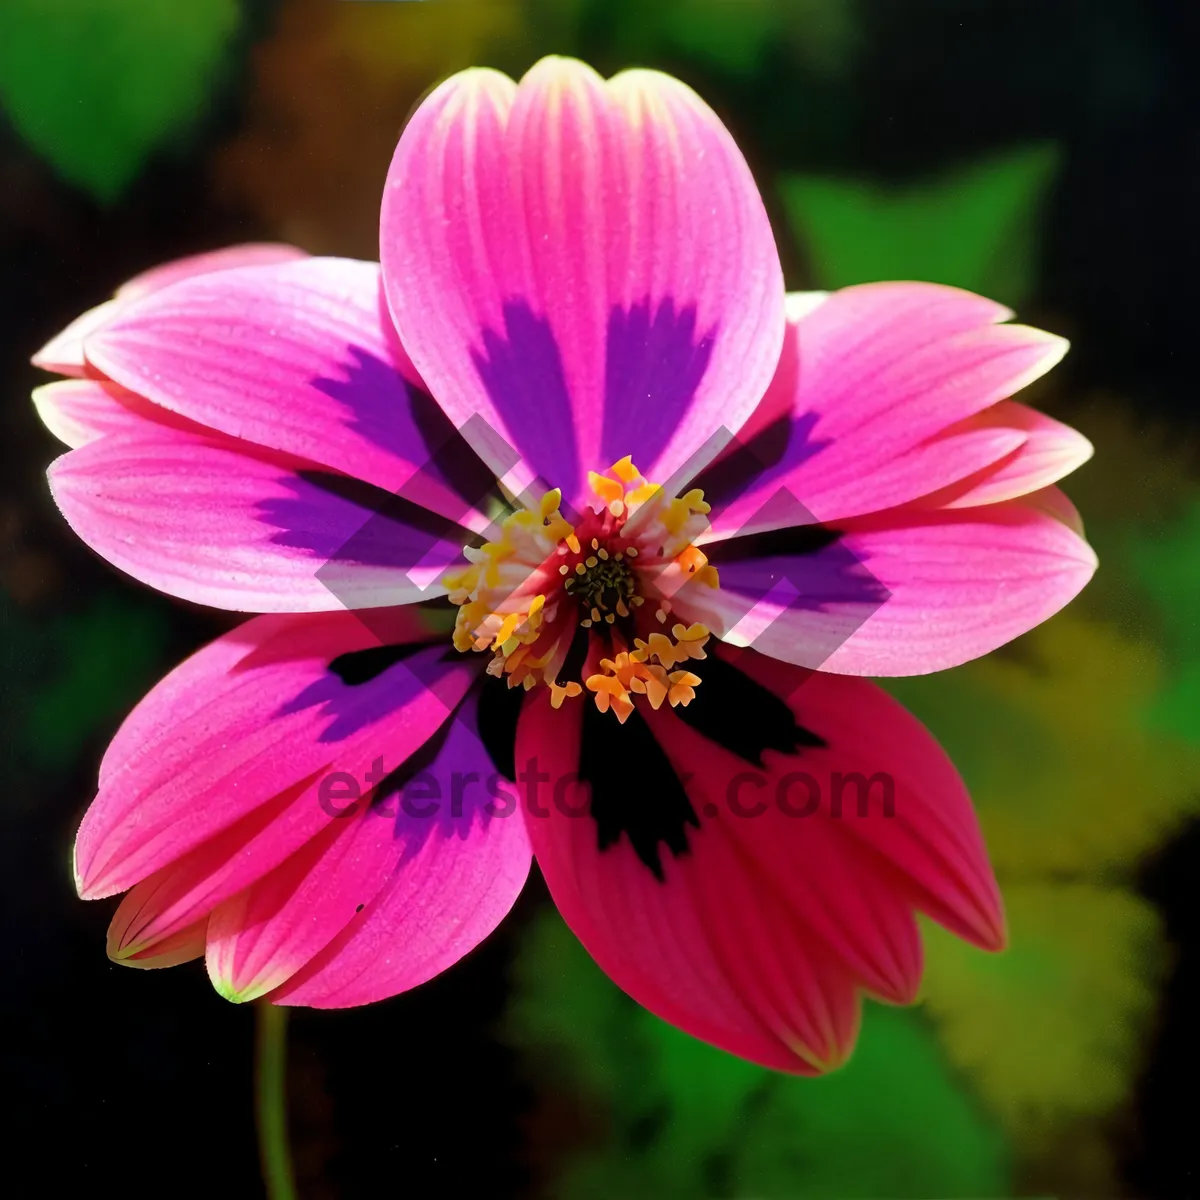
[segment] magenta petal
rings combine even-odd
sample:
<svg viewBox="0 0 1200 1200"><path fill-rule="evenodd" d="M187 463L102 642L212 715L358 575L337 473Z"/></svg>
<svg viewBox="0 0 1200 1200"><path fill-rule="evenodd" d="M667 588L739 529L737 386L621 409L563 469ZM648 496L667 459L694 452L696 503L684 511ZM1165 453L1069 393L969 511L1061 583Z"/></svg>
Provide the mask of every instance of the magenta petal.
<svg viewBox="0 0 1200 1200"><path fill-rule="evenodd" d="M553 57L536 64L518 85L494 71L472 70L452 77L422 104L403 134L391 167L382 211L381 256L389 302L405 347L447 414L502 475L511 467L486 451L489 429L521 453L525 471L562 488L567 503L580 500L588 469L601 469L629 453L651 478L669 477L724 428L735 432L752 411L774 372L783 331L783 288L778 256L761 199L741 154L715 115L685 85L652 71L628 71L606 82L582 63Z"/></svg>
<svg viewBox="0 0 1200 1200"><path fill-rule="evenodd" d="M139 845L136 838L129 839L130 857L119 865L126 871L139 869L151 853L155 859L171 856L172 862L134 885L122 899L109 930L109 956L118 961L143 958L173 940L199 918L204 921L215 907L257 881L331 828L338 807L355 812L353 803L322 804L320 784L335 773L331 767L305 779L255 808L174 859L181 848L206 831L195 827L171 841L161 839ZM369 772L374 747L345 746L340 747L339 770L356 779ZM214 828L230 815L227 809L214 815Z"/></svg>
<svg viewBox="0 0 1200 1200"><path fill-rule="evenodd" d="M84 338L95 330L102 327L115 316L120 306L116 299L103 302L79 315L31 357L32 365L46 371L68 376L79 377L85 375L86 365L83 346Z"/></svg>
<svg viewBox="0 0 1200 1200"><path fill-rule="evenodd" d="M266 617L247 622L194 655L159 683L124 721L101 763L99 793L85 815L75 842L75 868L79 893L88 899L117 893L183 863L182 871L160 876L141 892L149 907L121 945L140 944L195 920L219 887L243 887L332 822L346 804L321 804L321 784L333 772L347 772L361 784L379 756L388 755L390 770L444 722L474 676L469 661L443 662L441 640L422 650L418 642L430 634L418 609L375 615L370 630L349 612L309 617ZM345 680L337 672L357 656L378 668L370 678ZM384 646L401 647L418 641L411 655L380 649Z"/></svg>
<svg viewBox="0 0 1200 1200"><path fill-rule="evenodd" d="M881 989L910 996L919 972L919 948L910 914L895 900L883 902L868 878L856 877L854 892L832 894L824 905L838 921L850 910L871 912L880 925L867 933L877 948L887 935L899 940L879 961L874 948L864 955L848 940L853 930L845 925L833 944L817 932L810 913L773 881L726 824L729 814L713 819L703 811L707 794L694 783L712 768L707 755L688 763L689 788L702 825L689 835L687 852L666 856L660 881L624 838L600 848L585 786L560 787L558 800L527 821L537 861L561 914L595 959L620 987L653 1012L692 1035L768 1067L805 1074L828 1070L845 1060L857 1033L859 1010L857 965L864 964ZM565 707L557 713L537 696L526 707L518 733L517 762L533 764L553 780L573 779L578 768L580 739L579 707ZM796 852L792 875L824 882L821 852L804 853L790 840ZM644 803L655 804L659 797L646 794Z"/></svg>
<svg viewBox="0 0 1200 1200"><path fill-rule="evenodd" d="M131 278L118 288L115 297L119 301L128 302L191 277L240 267L270 265L308 258L307 252L285 243L242 243L203 252L171 261L151 268Z"/></svg>
<svg viewBox="0 0 1200 1200"><path fill-rule="evenodd" d="M1096 556L1079 535L1037 502L1024 498L987 507L933 511L912 507L840 524L833 542L812 544L803 530L782 530L778 547L760 551L754 538L728 540L706 547L719 570L721 588L687 587L676 596L673 606L682 619L704 621L727 641L801 666L854 675L893 676L923 674L961 664L997 648L1054 615L1082 589L1096 569Z"/></svg>
<svg viewBox="0 0 1200 1200"><path fill-rule="evenodd" d="M125 305L113 320L87 338L88 361L111 378L169 410L219 432L335 469L482 530L487 522L472 509L487 485L481 482L474 496L460 497L438 466L457 436L422 388L395 336L386 313L376 264L338 259L314 258L274 265L228 270L190 278Z"/></svg>
<svg viewBox="0 0 1200 1200"><path fill-rule="evenodd" d="M868 284L834 293L791 322L774 380L758 409L739 435L737 454L747 464L740 470L712 471L700 482L714 508L714 537L728 536L769 520L772 499L781 491L818 521L838 520L895 507L971 476L1017 450L1029 434L1020 423L969 419L1029 384L1060 360L1067 346L1063 339L1028 327L996 324L1008 311L980 297L934 284Z"/></svg>
<svg viewBox="0 0 1200 1200"><path fill-rule="evenodd" d="M719 653L735 662L746 674L788 703L802 726L818 734L828 745L804 750L800 765L772 752L767 755L769 773L777 781L797 766L828 788L840 772L841 779L888 780L892 806L886 809L880 789L868 793L868 802L861 806L857 785L847 785L841 793L842 803L832 823L842 835L846 852L884 872L892 885L905 891L913 905L961 937L987 950L1002 949L1006 937L1002 903L967 790L952 762L926 728L883 690L864 680L807 671L751 652L722 649ZM793 794L806 799L805 790L797 784ZM832 808L833 791L826 796Z"/></svg>
<svg viewBox="0 0 1200 1200"><path fill-rule="evenodd" d="M418 985L450 966L487 936L509 911L527 876L531 857L523 821L511 797L499 808L491 807L503 786L477 733L469 706L457 714L432 760L396 791L376 798L371 808L332 828L255 885L222 904L210 918L207 959L214 985L226 997L243 1002L278 988L272 998L280 1003L342 1008L378 1000Z"/></svg>
<svg viewBox="0 0 1200 1200"><path fill-rule="evenodd" d="M1005 401L973 418L971 424L977 430L1018 430L1025 436L1018 449L1003 459L956 485L923 498L921 506L961 508L997 503L1039 491L1065 477L1091 458L1094 448L1083 435L1066 425L1017 402Z"/></svg>
<svg viewBox="0 0 1200 1200"><path fill-rule="evenodd" d="M392 606L444 595L439 576L458 560L467 532L419 507L367 485L209 433L201 434L147 425L135 433L105 437L64 455L49 468L50 487L60 510L78 535L109 562L160 591L210 606L250 612L305 612Z"/></svg>
<svg viewBox="0 0 1200 1200"><path fill-rule="evenodd" d="M305 257L305 252L284 244L252 243L227 247L175 260L143 272L120 287L113 298L84 313L73 321L32 357L32 364L44 370L71 376L82 376L86 371L83 341L87 335L109 323L128 302L157 289L191 276L239 266L280 262Z"/></svg>
<svg viewBox="0 0 1200 1200"><path fill-rule="evenodd" d="M122 952L120 941L123 930L122 914L120 908L110 927L108 938L108 954L111 959L124 965L147 969L155 969L174 966L203 957L205 951L207 931L207 917L157 942L153 946L131 954Z"/></svg>
<svg viewBox="0 0 1200 1200"><path fill-rule="evenodd" d="M76 448L108 435L140 431L147 424L199 431L199 426L107 380L81 378L61 380L35 388L32 397L38 414L51 433L68 446Z"/></svg>
<svg viewBox="0 0 1200 1200"><path fill-rule="evenodd" d="M1043 513L1066 526L1081 538L1086 537L1081 515L1074 504L1061 489L1052 485L1019 497L1023 506Z"/></svg>
<svg viewBox="0 0 1200 1200"><path fill-rule="evenodd" d="M916 998L923 961L913 913L924 912L980 946L996 949L1004 939L1000 900L965 789L946 756L920 724L878 689L862 681L806 673L752 654L721 649L718 655L789 705L808 737L796 755L766 748L760 765L714 742L668 708L645 716L675 775L684 782L695 820L683 826L683 843L662 836L657 874L628 831L599 836L593 811L613 812L614 797L591 796L588 784L561 787L528 822L537 861L563 917L614 981L645 1006L691 1034L772 1068L809 1073L837 1067L853 1048L861 993L904 1004ZM577 779L581 739L579 709L554 710L538 696L525 707L518 733L517 761L554 780ZM637 794L639 762L627 783L639 809L665 803L658 788ZM693 705L705 704L704 689L723 685L715 672L699 686ZM855 779L870 781L864 804ZM620 733L612 737L612 753L621 754Z"/></svg>

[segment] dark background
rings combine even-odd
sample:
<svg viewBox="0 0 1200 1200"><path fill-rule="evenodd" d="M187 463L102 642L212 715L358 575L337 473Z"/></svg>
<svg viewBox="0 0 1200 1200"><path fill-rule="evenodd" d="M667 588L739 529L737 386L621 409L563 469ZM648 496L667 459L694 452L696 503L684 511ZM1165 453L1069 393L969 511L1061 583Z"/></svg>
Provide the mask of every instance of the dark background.
<svg viewBox="0 0 1200 1200"><path fill-rule="evenodd" d="M465 55L518 72L549 49L578 53L607 73L640 60L681 75L716 107L744 146L773 212L791 286L813 281L811 258L783 215L772 180L793 171L900 184L1024 144L1054 141L1061 159L1042 217L1035 286L1020 315L1071 337L1074 348L1054 381L1069 417L1105 396L1121 409L1129 436L1182 450L1194 479L1197 414L1194 323L1200 190L1200 6L1180 0L864 0L852 9L856 53L833 68L772 37L747 69L688 52L687 41L646 31L645 5L625 0L574 9L566 46L553 43L554 21L526 5L501 33L475 41L454 26L490 22L475 4L448 2L427 40L437 51L408 53L390 84L361 69L322 32L329 5L250 2L202 109L186 130L153 150L117 196L98 200L0 114L0 375L4 388L0 501L6 775L0 877L8 942L3 987L9 1159L33 1171L15 1194L73 1193L103 1185L130 1194L256 1194L258 1172L252 1102L253 1013L217 998L197 964L151 975L114 966L104 956L104 932L114 902L80 903L70 884L68 850L107 739L144 687L231 621L147 592L93 557L55 513L42 473L59 450L24 397L41 379L27 357L59 328L140 268L230 241L290 238L315 251L373 256L374 212L389 153L410 105ZM497 1032L509 997L509 962L547 902L536 878L503 930L456 968L412 994L360 1011L297 1014L292 1023L289 1094L297 1171L303 1196L555 1193L555 1155L604 1123L579 1095L559 1094L555 1126L529 1055ZM1196 1038L1200 831L1186 822L1134 871L1134 888L1160 908L1172 957L1125 1105L1103 1128L1116 1165L1106 1184L1116 1195L1179 1196L1194 1193ZM779 4L795 22L823 20L819 6ZM1049 1165L1042 1175L1065 1193L1079 1175ZM47 50L45 72L66 71Z"/></svg>

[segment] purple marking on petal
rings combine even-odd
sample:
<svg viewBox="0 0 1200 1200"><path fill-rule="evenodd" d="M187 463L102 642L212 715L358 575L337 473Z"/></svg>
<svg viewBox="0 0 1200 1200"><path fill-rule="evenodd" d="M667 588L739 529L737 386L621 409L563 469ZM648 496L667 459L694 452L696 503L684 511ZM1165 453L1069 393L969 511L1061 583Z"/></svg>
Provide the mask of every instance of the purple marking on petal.
<svg viewBox="0 0 1200 1200"><path fill-rule="evenodd" d="M478 694L474 691L456 710L454 719L444 724L437 734L384 779L368 816L394 820L394 836L405 843L401 864L415 853L430 835L466 841L475 827L484 827L494 818L495 786L501 781L479 734L476 710Z"/></svg>
<svg viewBox="0 0 1200 1200"><path fill-rule="evenodd" d="M346 423L378 446L408 459L420 460L425 443L424 431L421 427L420 412L424 407L439 411L431 397L404 379L395 366L362 347L347 346L348 361L339 364L337 377L334 373L313 378L310 384L317 390L338 402L345 410Z"/></svg>
<svg viewBox="0 0 1200 1200"><path fill-rule="evenodd" d="M818 413L787 414L725 452L720 459L694 479L692 485L702 489L715 514L753 488L766 493L767 485L782 477L832 444L832 439L819 439L812 436L818 421ZM794 498L803 505L804 496Z"/></svg>
<svg viewBox="0 0 1200 1200"><path fill-rule="evenodd" d="M837 529L817 524L811 513L785 488L780 488L762 505L751 524L765 523L771 530L712 543L704 549L720 574L720 605L728 634L763 600L775 614L765 613L766 625L757 619L751 631L739 630L739 636L750 635L752 648L779 658L777 642L804 649L803 665L816 670L891 597L891 593L846 543ZM703 607L704 585L688 583L689 599ZM827 614L818 620L791 620L803 613Z"/></svg>
<svg viewBox="0 0 1200 1200"><path fill-rule="evenodd" d="M472 359L483 385L523 459L548 487L561 487L565 496L575 495L581 477L571 401L567 387L559 346L548 320L535 314L524 299L510 299L503 304L505 331L482 330L482 350L471 350Z"/></svg>
<svg viewBox="0 0 1200 1200"><path fill-rule="evenodd" d="M716 325L698 336L696 306L677 307L673 296L661 299L652 317L649 297L625 310L617 306L610 311L607 331L604 410L601 449L602 467L632 453L635 462L653 463L665 448L687 410L708 367L717 332Z"/></svg>
<svg viewBox="0 0 1200 1200"><path fill-rule="evenodd" d="M462 516L480 504L495 488L495 479L428 393L406 380L393 364L361 347L349 346L349 361L340 364L338 378L332 374L311 379L311 386L344 407L347 424L382 449L419 466L419 482L434 481L447 485L463 500ZM402 495L417 489L407 486L400 491Z"/></svg>
<svg viewBox="0 0 1200 1200"><path fill-rule="evenodd" d="M318 739L322 743L340 742L406 704L425 691L437 692L436 683L445 673L444 663L447 651L444 645L417 647L368 680L349 684L331 668L282 705L276 716L283 717L320 705L329 722ZM447 716L453 706L447 704Z"/></svg>
<svg viewBox="0 0 1200 1200"><path fill-rule="evenodd" d="M463 544L462 532L454 523L404 499L349 477L314 470L298 472L282 481L293 495L264 500L257 505L259 517L279 531L270 537L273 543L307 551L323 563L341 563L409 569L427 560L440 542L448 546ZM447 566L458 556L446 550Z"/></svg>
<svg viewBox="0 0 1200 1200"><path fill-rule="evenodd" d="M841 542L839 533L811 524L715 543L705 549L720 572L722 590L737 594L739 600L745 599L745 612L768 595L788 611L828 611L839 605L862 606L864 619L891 595L884 585L872 575L863 562Z"/></svg>
<svg viewBox="0 0 1200 1200"><path fill-rule="evenodd" d="M447 705L447 719L433 736L407 756L393 751L381 741L372 779L359 782L377 788L365 819L393 821L395 839L405 842L401 863L417 852L430 835L465 840L476 825L485 825L492 819L495 790L501 780L478 732L477 687L456 705ZM332 720L318 740L328 744L348 737L414 698L441 670L445 647L424 647L364 684L347 685L332 672L311 684L280 710L280 717L320 704Z"/></svg>
<svg viewBox="0 0 1200 1200"><path fill-rule="evenodd" d="M728 586L747 600L747 609L773 591L795 593L787 608L824 612L831 605L849 604L874 609L891 594L842 540L842 534L835 528L818 524L812 514L786 488L779 488L759 507L752 528L763 522L771 530L715 542L705 547L706 554L721 574L722 591Z"/></svg>

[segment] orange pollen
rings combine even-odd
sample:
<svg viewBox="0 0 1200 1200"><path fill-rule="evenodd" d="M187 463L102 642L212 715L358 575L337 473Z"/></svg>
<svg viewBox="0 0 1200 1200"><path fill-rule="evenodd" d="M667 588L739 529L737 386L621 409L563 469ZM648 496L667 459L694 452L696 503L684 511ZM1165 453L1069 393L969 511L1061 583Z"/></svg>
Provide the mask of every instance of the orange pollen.
<svg viewBox="0 0 1200 1200"><path fill-rule="evenodd" d="M704 648L711 635L706 625L673 623L669 636L654 625L666 625L673 601L685 586L719 587L718 573L694 542L707 528L709 507L697 488L675 499L644 479L627 456L603 474L588 473L596 503L573 524L561 514L561 493L556 489L504 519L498 539L464 551L468 565L443 577L451 601L459 608L452 642L462 652L491 652L487 673L527 690L545 683L553 708L588 692L601 713L611 711L624 723L639 696L653 708L690 704L701 679L682 665L706 657ZM576 678L564 678L568 658L580 655L579 629L587 631L582 670Z"/></svg>

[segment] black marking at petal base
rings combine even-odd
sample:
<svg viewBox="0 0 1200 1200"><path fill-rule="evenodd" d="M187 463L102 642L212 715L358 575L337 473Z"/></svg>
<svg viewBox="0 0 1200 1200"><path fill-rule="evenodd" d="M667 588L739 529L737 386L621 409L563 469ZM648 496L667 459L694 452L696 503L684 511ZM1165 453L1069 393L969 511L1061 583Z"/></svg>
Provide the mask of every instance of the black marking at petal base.
<svg viewBox="0 0 1200 1200"><path fill-rule="evenodd" d="M572 641L559 672L557 682L564 683L572 681L580 681L587 657L591 640L591 636L588 629L578 625L573 636Z"/></svg>
<svg viewBox="0 0 1200 1200"><path fill-rule="evenodd" d="M429 647L431 642L414 642L410 643L376 646L341 654L330 661L329 670L348 686L358 686L369 682L396 664Z"/></svg>
<svg viewBox="0 0 1200 1200"><path fill-rule="evenodd" d="M522 687L509 688L506 681L490 676L485 676L480 686L477 714L479 736L496 769L511 782L515 782L515 739L520 712L526 693Z"/></svg>
<svg viewBox="0 0 1200 1200"><path fill-rule="evenodd" d="M699 733L750 763L762 767L762 752L769 749L792 755L803 747L820 748L828 744L819 735L799 724L788 704L728 661L716 656L710 647L707 659L689 661L685 667L701 679L691 704L674 708L674 714Z"/></svg>
<svg viewBox="0 0 1200 1200"><path fill-rule="evenodd" d="M841 538L841 531L817 524L806 524L723 539L703 547L707 557L713 564L744 558L768 558L814 554L836 543Z"/></svg>
<svg viewBox="0 0 1200 1200"><path fill-rule="evenodd" d="M451 731L451 721L446 720L439 729L401 763L378 782L371 798L372 805L379 805L388 797L401 795L408 784L419 774L431 767L441 750Z"/></svg>
<svg viewBox="0 0 1200 1200"><path fill-rule="evenodd" d="M700 822L684 787L644 719L636 710L620 725L611 713L603 714L590 702L584 708L581 736L579 779L591 786L590 814L596 823L598 848L601 853L618 843L626 835L635 853L660 882L665 882L660 843L677 858L689 850L687 825L700 829Z"/></svg>
<svg viewBox="0 0 1200 1200"><path fill-rule="evenodd" d="M766 470L776 465L786 452L793 425L794 418L789 414L780 417L747 441L734 437L722 454L695 478L693 485L700 488L710 497L737 496Z"/></svg>

